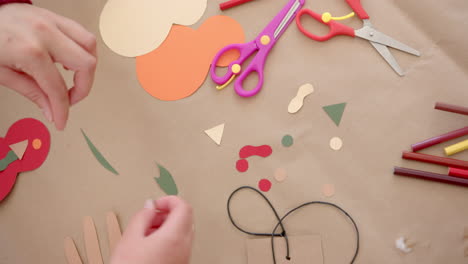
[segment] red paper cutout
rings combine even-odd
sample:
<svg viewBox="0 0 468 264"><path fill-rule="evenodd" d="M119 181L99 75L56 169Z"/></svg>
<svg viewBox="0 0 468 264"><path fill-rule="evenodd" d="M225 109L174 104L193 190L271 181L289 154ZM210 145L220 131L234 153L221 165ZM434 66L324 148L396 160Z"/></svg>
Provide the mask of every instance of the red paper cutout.
<svg viewBox="0 0 468 264"><path fill-rule="evenodd" d="M28 171L34 170L40 167L46 159L50 148L50 134L46 126L41 122L32 118L27 118L15 122L9 129L5 137L6 138L0 138L0 156L5 156L11 149L9 146L28 139L28 145L22 159L12 162L4 171L0 172L0 202L9 194L15 183L18 173Z"/></svg>
<svg viewBox="0 0 468 264"><path fill-rule="evenodd" d="M249 164L247 160L245 159L241 159L237 161L236 165L236 169L240 172L244 172L248 170L249 166Z"/></svg>
<svg viewBox="0 0 468 264"><path fill-rule="evenodd" d="M268 192L271 189L272 185L271 181L270 181L267 179L263 179L259 181L258 186L260 190L264 192Z"/></svg>
<svg viewBox="0 0 468 264"><path fill-rule="evenodd" d="M272 149L270 146L266 145L255 147L257 146L251 146L249 145L242 148L239 153L240 158L246 159L247 158L253 156L267 157L271 155L272 153Z"/></svg>

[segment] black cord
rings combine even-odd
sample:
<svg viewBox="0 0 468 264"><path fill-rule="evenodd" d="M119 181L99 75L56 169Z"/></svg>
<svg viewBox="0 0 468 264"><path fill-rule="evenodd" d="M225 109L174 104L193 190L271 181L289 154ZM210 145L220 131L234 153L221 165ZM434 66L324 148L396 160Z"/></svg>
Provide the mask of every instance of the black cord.
<svg viewBox="0 0 468 264"><path fill-rule="evenodd" d="M286 259L290 260L290 253L289 242L287 236L286 231L283 225L284 219L294 212L304 207L311 205L322 205L331 206L337 209L345 215L352 223L356 232L356 249L353 257L350 263L353 264L357 257L359 252L360 235L359 230L356 223L349 213L348 213L338 205L332 203L320 201L314 201L305 203L289 211L281 218L279 216L276 210L272 204L265 195L256 189L252 187L248 186L242 186L235 190L229 197L227 203L227 209L229 218L231 222L236 228L242 232L250 235L259 236L271 236L271 245L272 251L273 263L276 264L276 257L274 247L274 237L284 237L286 242ZM260 233L250 232L243 229L237 225L233 219L230 209L230 204L233 196L238 192L244 189L253 190L263 198L268 204L274 213L276 218L278 222L272 232L273 233ZM281 228L283 233L275 233L279 226Z"/></svg>

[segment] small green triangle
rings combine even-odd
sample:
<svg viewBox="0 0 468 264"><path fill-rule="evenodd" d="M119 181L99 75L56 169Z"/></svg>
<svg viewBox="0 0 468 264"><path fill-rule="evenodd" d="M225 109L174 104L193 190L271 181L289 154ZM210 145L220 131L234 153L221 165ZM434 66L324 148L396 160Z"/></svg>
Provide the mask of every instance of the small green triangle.
<svg viewBox="0 0 468 264"><path fill-rule="evenodd" d="M336 104L323 107L324 110L337 126L339 126L346 106L346 103L339 103L341 104Z"/></svg>

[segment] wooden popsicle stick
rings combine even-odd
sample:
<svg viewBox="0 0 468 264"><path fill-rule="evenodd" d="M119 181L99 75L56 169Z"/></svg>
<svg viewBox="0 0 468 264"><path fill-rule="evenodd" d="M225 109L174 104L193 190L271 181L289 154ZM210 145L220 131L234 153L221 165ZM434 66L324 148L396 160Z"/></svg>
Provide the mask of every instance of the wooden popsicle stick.
<svg viewBox="0 0 468 264"><path fill-rule="evenodd" d="M85 246L88 259L88 264L103 264L103 262L97 234L94 222L92 218L93 217L88 216L84 218L83 223L83 230Z"/></svg>
<svg viewBox="0 0 468 264"><path fill-rule="evenodd" d="M120 227L116 214L113 212L108 212L106 221L107 223L107 230L110 249L110 253L112 253L116 247L122 236Z"/></svg>
<svg viewBox="0 0 468 264"><path fill-rule="evenodd" d="M80 256L78 252L75 244L72 238L70 237L66 237L64 241L64 246L65 254L68 264L82 264L82 261Z"/></svg>

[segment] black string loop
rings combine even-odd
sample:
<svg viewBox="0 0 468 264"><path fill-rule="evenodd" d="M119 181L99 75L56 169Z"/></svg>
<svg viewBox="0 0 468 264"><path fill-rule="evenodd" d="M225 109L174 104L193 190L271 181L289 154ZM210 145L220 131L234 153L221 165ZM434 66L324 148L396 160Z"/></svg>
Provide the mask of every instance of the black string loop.
<svg viewBox="0 0 468 264"><path fill-rule="evenodd" d="M360 236L359 230L357 225L351 215L339 206L335 204L327 202L319 201L314 201L305 203L287 212L284 216L280 218L276 210L272 204L265 195L256 189L252 187L248 186L242 186L235 190L229 197L227 203L227 209L229 218L231 222L237 229L246 234L257 236L267 236L271 237L271 243L273 263L276 264L276 256L274 246L274 237L284 237L286 244L286 259L290 260L290 252L289 243L287 235L286 230L283 225L284 220L291 214L296 211L310 205L322 205L329 206L333 207L337 209L347 217L351 222L356 232L356 247L355 252L352 259L350 263L353 264L357 257L359 252ZM278 222L271 233L258 233L247 231L238 226L233 219L230 209L230 204L233 196L238 192L245 189L254 191L258 194L264 199L273 211ZM275 233L280 226L282 231L281 233Z"/></svg>

